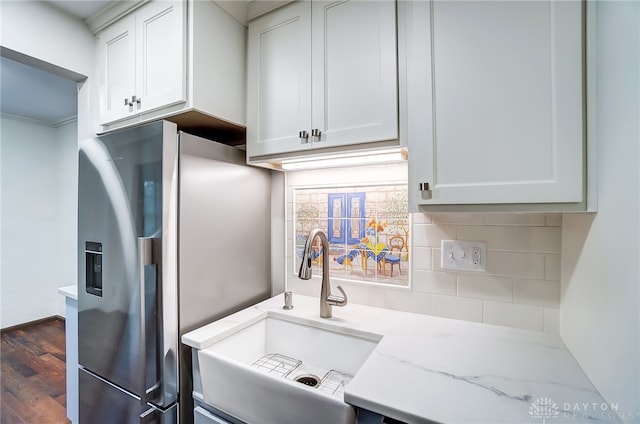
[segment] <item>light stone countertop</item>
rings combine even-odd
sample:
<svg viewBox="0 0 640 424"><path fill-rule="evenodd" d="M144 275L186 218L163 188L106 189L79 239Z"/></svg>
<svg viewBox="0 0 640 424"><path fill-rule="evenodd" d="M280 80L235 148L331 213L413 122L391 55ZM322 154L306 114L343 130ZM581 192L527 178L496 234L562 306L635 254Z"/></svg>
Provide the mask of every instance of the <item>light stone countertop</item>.
<svg viewBox="0 0 640 424"><path fill-rule="evenodd" d="M382 339L350 383L345 387L344 400L349 403L408 423L521 423L525 424L542 423L544 417L548 423L620 422L591 383L558 335L448 319L352 304L343 308L333 307L333 317L328 319L319 318L319 298L293 294L293 310L283 311L284 296L279 295L186 334L182 338L183 343L197 349L202 349L273 312L319 327L339 326L346 334L350 329L382 335Z"/></svg>
<svg viewBox="0 0 640 424"><path fill-rule="evenodd" d="M75 285L71 285L58 288L58 293L68 298L75 300L77 300L77 285L73 284Z"/></svg>

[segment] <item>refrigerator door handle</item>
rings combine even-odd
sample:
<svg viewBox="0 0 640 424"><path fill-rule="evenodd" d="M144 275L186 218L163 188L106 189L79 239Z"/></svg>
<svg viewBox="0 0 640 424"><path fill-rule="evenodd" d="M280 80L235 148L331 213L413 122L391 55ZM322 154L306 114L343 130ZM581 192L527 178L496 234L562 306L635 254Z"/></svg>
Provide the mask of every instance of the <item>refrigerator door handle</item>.
<svg viewBox="0 0 640 424"><path fill-rule="evenodd" d="M157 417L157 410L153 408L149 408L141 414L140 415L140 424L151 424Z"/></svg>
<svg viewBox="0 0 640 424"><path fill-rule="evenodd" d="M146 266L152 265L152 242L153 238L149 237L138 237L139 284L140 306L140 330L139 357L140 363L138 368L140 373L140 403L143 411L147 408L146 365L146 300L145 296ZM141 414L141 423L147 412Z"/></svg>

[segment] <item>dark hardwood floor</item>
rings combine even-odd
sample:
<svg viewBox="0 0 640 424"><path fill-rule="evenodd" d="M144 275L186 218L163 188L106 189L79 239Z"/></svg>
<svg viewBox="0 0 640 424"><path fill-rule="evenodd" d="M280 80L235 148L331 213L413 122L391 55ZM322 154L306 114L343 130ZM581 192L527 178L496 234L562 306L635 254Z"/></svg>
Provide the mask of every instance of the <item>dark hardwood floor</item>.
<svg viewBox="0 0 640 424"><path fill-rule="evenodd" d="M18 328L2 330L0 350L1 360L0 378L2 389L0 396L0 424L59 424L70 423L66 416L65 349L65 325L62 319L54 318Z"/></svg>

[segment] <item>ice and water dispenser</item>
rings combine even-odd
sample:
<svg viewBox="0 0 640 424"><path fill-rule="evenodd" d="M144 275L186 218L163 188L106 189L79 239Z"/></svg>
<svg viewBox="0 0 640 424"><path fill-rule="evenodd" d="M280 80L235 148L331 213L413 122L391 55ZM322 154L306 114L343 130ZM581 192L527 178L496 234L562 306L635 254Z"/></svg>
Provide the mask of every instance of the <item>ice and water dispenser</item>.
<svg viewBox="0 0 640 424"><path fill-rule="evenodd" d="M102 297L102 243L94 242L85 242L86 272L86 292L95 295Z"/></svg>

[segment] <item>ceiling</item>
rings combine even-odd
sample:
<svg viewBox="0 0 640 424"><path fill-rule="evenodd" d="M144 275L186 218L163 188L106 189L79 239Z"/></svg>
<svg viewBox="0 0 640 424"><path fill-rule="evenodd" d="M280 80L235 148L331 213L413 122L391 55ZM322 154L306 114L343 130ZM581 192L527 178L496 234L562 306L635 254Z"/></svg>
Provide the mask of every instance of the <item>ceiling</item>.
<svg viewBox="0 0 640 424"><path fill-rule="evenodd" d="M108 5L114 2L114 0L45 0L56 7L65 11L75 17L84 20L94 15Z"/></svg>
<svg viewBox="0 0 640 424"><path fill-rule="evenodd" d="M0 114L28 119L51 125L57 125L77 116L77 82L4 57L0 57ZM113 0L46 0L55 7L62 10L80 20L84 20L92 16L113 2Z"/></svg>

